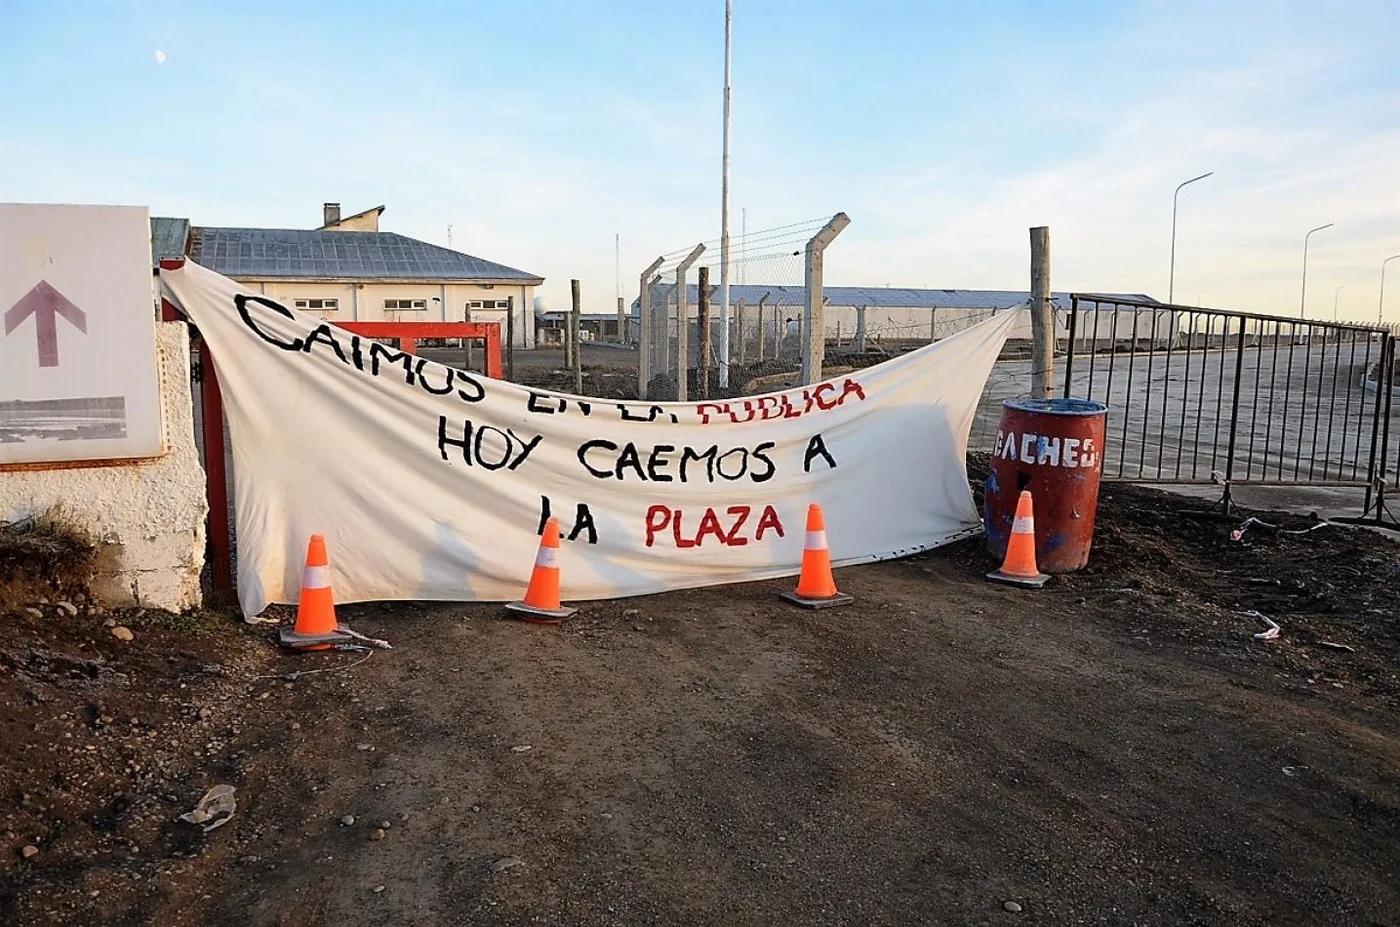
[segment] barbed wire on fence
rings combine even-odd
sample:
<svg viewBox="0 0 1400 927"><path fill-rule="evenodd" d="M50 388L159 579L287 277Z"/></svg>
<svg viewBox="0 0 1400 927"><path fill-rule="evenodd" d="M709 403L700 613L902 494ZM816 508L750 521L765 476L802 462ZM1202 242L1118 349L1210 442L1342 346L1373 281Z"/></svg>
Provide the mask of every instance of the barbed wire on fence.
<svg viewBox="0 0 1400 927"><path fill-rule="evenodd" d="M722 254L709 246L686 273L686 397L732 396L778 388L782 383L769 382L798 370L803 312L806 302L804 250L807 241L827 220L819 219L754 233L737 240L730 256L730 296L727 322L730 341L728 383L721 387L719 372L722 342L720 311ZM649 343L641 346L651 357L647 398L674 399L679 395L678 361L680 329L675 271L693 249L683 249L667 255L649 292L653 315ZM699 315L699 269L706 268L709 280L709 321L703 333ZM703 374L700 369L707 354L710 362Z"/></svg>

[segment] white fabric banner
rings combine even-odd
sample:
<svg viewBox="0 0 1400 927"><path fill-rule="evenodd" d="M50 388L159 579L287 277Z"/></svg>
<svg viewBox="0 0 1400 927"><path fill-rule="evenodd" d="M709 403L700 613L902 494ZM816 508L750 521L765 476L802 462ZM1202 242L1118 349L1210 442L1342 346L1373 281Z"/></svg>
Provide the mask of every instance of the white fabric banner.
<svg viewBox="0 0 1400 927"><path fill-rule="evenodd" d="M521 597L530 576L546 512L559 518L563 540L559 558L564 600L601 599L791 575L800 568L808 503L822 504L835 565L891 558L935 547L981 529L965 474L966 443L976 404L1008 331L1020 314L1014 311L894 360L811 386L756 397L689 403L622 402L552 393L470 374L395 350L284 307L188 261L182 270L160 272L164 295L187 314L209 343L223 392L232 437L239 599L245 615L297 599L308 536L320 532L327 540L336 600L342 602L401 599L501 602Z"/></svg>

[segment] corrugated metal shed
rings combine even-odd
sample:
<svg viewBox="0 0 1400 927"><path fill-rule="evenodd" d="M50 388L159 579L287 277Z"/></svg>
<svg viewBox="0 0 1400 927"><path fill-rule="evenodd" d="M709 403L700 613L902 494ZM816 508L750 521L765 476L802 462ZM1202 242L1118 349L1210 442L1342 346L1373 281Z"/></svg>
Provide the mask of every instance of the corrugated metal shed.
<svg viewBox="0 0 1400 927"><path fill-rule="evenodd" d="M160 259L184 257L190 228L189 219L161 217L152 217L150 221L152 262L153 267L158 266Z"/></svg>
<svg viewBox="0 0 1400 927"><path fill-rule="evenodd" d="M927 289L827 286L823 291L831 306L844 307L952 309L999 309L1019 306L1031 298L1029 291L979 290L967 289ZM746 306L755 306L767 294L767 306L787 306L800 307L805 305L805 288L798 286L772 286L753 284L731 285L730 305L743 301ZM671 299L676 285L663 283L653 289L653 302ZM1070 294L1066 292L1052 293L1056 307L1063 310L1070 308ZM688 284L686 297L693 309L698 300L698 285ZM1105 294L1146 301L1153 301L1151 297L1141 294ZM630 308L633 314L640 313L640 300L634 299ZM712 304L718 299L718 287L712 285Z"/></svg>
<svg viewBox="0 0 1400 927"><path fill-rule="evenodd" d="M540 285L544 278L521 270L392 233L207 227L193 227L188 256L200 265L229 277L262 280L389 280L431 282L464 281Z"/></svg>

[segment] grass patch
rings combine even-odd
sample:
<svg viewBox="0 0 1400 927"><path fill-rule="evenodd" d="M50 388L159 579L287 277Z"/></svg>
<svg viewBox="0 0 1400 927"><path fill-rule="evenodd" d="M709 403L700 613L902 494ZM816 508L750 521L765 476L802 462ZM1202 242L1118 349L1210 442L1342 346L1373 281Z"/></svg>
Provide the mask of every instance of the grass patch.
<svg viewBox="0 0 1400 927"><path fill-rule="evenodd" d="M210 636L227 629L228 623L227 617L215 611L203 609L194 609L189 611L180 613L163 611L147 612L145 624L151 627L197 638Z"/></svg>
<svg viewBox="0 0 1400 927"><path fill-rule="evenodd" d="M88 532L59 505L20 519L0 522L0 609L17 606L29 598L46 595L60 595L85 590L95 570L97 553Z"/></svg>

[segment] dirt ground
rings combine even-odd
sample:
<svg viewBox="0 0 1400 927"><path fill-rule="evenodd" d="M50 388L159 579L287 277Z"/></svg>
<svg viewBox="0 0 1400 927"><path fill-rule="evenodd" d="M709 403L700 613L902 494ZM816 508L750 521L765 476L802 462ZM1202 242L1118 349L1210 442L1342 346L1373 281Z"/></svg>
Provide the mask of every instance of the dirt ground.
<svg viewBox="0 0 1400 927"><path fill-rule="evenodd" d="M266 628L246 629L225 617L69 611L54 603L6 616L0 636L0 835L0 920L13 924L1291 924L1400 924L1400 547L1374 532L1331 526L1298 535L1251 529L1232 542L1228 527L1180 515L1199 502L1118 484L1106 487L1091 567L1034 592L985 584L990 559L975 540L909 559L837 571L855 605L819 612L794 611L775 599L784 581L586 604L577 618L554 630L505 620L498 606L393 604L342 608L342 619L396 646L373 654L282 655ZM174 819L217 783L236 786L238 807L230 823L209 833ZM1262 626L1244 610L1259 610L1282 626L1279 641L1254 641ZM131 628L133 641L118 641L107 621ZM1304 528L1307 519L1269 516L1286 527Z"/></svg>

